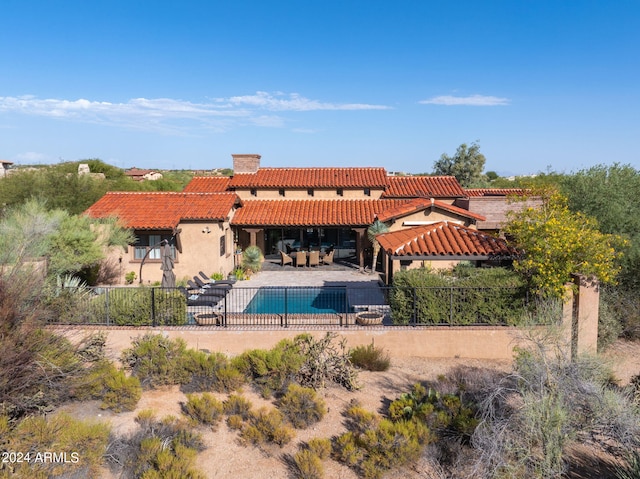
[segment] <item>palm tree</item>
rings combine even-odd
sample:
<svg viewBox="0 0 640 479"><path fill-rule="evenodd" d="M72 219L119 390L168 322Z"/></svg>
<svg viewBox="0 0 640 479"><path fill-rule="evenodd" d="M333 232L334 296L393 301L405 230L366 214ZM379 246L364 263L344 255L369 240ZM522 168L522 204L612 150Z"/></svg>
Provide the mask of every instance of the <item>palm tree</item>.
<svg viewBox="0 0 640 479"><path fill-rule="evenodd" d="M373 246L373 254L371 271L374 272L375 270L376 262L380 247L380 245L376 238L380 234L388 232L389 230L388 226L384 223L377 219L375 221L367 230L368 239L370 240Z"/></svg>

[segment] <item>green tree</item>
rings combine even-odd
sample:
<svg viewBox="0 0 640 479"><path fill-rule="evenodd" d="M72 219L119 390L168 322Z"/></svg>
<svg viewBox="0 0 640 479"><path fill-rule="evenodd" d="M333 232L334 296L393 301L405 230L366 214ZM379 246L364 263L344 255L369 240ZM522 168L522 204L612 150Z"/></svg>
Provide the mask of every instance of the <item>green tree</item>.
<svg viewBox="0 0 640 479"><path fill-rule="evenodd" d="M469 146L463 143L457 149L455 154L452 158L445 153L434 163L434 174L441 176L455 176L459 182L464 187L478 186L486 180L483 172L486 160L485 156L480 151L480 146L475 142Z"/></svg>
<svg viewBox="0 0 640 479"><path fill-rule="evenodd" d="M376 237L380 234L388 232L389 230L388 226L384 223L376 219L374 223L367 228L367 235L369 239L373 246L373 253L371 269L372 272L375 272L377 259L378 254L380 249L380 245Z"/></svg>
<svg viewBox="0 0 640 479"><path fill-rule="evenodd" d="M578 211L598 219L600 231L604 233L620 235L629 240L629 248L622 260L621 285L636 288L640 286L640 203L636 200L640 195L640 172L629 165L622 165L617 163L609 166L600 165L562 177L560 183L561 189L568 199L568 206L573 211Z"/></svg>
<svg viewBox="0 0 640 479"><path fill-rule="evenodd" d="M22 270L25 263L34 259L42 257L48 258L48 273L53 278L69 273L77 273L83 269L96 265L103 259L107 247L116 245L125 246L133 242L134 238L130 231L121 228L113 218L102 221L97 221L85 216L73 216L62 210L47 210L43 202L33 199L9 209L0 221L0 274L10 277Z"/></svg>
<svg viewBox="0 0 640 479"><path fill-rule="evenodd" d="M543 205L537 208L530 207L511 214L504 231L518 249L523 252L521 257L514 262L515 269L522 274L532 288L542 296L562 298L564 291L564 286L574 273L595 277L602 283L613 283L620 269L618 261L627 242L619 236L603 234L599 231L597 221L593 218L578 212L572 212L568 207L566 198L557 192L550 190L543 194Z"/></svg>

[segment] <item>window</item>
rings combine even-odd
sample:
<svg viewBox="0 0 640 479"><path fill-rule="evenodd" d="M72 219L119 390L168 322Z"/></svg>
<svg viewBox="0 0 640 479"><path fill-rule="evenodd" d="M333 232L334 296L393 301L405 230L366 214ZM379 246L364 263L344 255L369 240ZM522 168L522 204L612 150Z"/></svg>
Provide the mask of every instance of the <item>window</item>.
<svg viewBox="0 0 640 479"><path fill-rule="evenodd" d="M336 192L338 196L343 196L343 190L342 188L338 188Z"/></svg>
<svg viewBox="0 0 640 479"><path fill-rule="evenodd" d="M250 194L255 197L257 196L257 189L255 188L251 188L250 190Z"/></svg>
<svg viewBox="0 0 640 479"><path fill-rule="evenodd" d="M226 253L226 235L224 235L220 237L220 256L224 256Z"/></svg>
<svg viewBox="0 0 640 479"><path fill-rule="evenodd" d="M279 195L283 197L285 196L285 190L286 189L282 188L280 189L279 190Z"/></svg>
<svg viewBox="0 0 640 479"><path fill-rule="evenodd" d="M171 241L171 235L149 234L137 235L137 239L134 245L134 261L142 261L149 250L148 254L146 257L146 261L161 260L161 251L160 242L163 240L168 240L171 246L171 253L173 260L177 260L176 250L175 246Z"/></svg>
<svg viewBox="0 0 640 479"><path fill-rule="evenodd" d="M314 197L312 196L314 196L314 192L313 188L309 188L307 191L308 196Z"/></svg>
<svg viewBox="0 0 640 479"><path fill-rule="evenodd" d="M367 196L371 196L371 189L369 188L364 188L364 195Z"/></svg>

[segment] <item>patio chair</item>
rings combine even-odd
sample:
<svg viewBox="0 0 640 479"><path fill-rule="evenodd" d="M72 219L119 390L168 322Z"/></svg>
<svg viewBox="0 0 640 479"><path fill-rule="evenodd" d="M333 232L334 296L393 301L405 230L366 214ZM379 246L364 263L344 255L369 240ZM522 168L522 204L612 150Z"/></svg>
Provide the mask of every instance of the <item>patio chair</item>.
<svg viewBox="0 0 640 479"><path fill-rule="evenodd" d="M320 252L316 250L312 251L310 251L308 264L310 267L313 266L319 266L320 264Z"/></svg>
<svg viewBox="0 0 640 479"><path fill-rule="evenodd" d="M300 267L304 267L306 266L307 258L307 253L304 251L299 251L295 253L296 259L296 266Z"/></svg>
<svg viewBox="0 0 640 479"><path fill-rule="evenodd" d="M293 264L293 260L291 256L281 250L279 251L281 258L281 266L285 266L287 264Z"/></svg>
<svg viewBox="0 0 640 479"><path fill-rule="evenodd" d="M335 250L331 250L329 253L325 254L323 258L322 259L322 263L325 264L332 264L334 259L334 254Z"/></svg>

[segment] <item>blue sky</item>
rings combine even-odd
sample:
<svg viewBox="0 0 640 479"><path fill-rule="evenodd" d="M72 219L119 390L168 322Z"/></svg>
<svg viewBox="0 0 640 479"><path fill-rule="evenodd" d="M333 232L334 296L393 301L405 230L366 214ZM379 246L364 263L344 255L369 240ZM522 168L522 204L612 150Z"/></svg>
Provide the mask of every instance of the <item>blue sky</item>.
<svg viewBox="0 0 640 479"><path fill-rule="evenodd" d="M640 28L640 2L633 0L600 1L580 0L439 1L423 0L269 1L3 0L0 10L0 159L26 164L97 158L120 167L208 169L230 167L233 153L261 153L263 166L381 166L390 171L429 172L442 153L453 155L460 144L478 142L487 160L484 170L506 175L548 171L571 172L598 164L623 163L640 169Z"/></svg>

